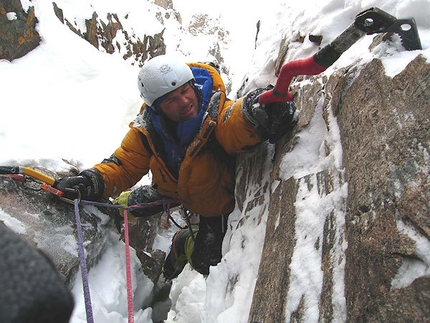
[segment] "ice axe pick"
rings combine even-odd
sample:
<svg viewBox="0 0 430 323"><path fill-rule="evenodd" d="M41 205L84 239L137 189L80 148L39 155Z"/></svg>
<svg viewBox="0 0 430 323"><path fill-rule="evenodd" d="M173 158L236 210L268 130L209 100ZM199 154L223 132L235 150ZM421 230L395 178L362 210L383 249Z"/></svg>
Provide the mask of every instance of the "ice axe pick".
<svg viewBox="0 0 430 323"><path fill-rule="evenodd" d="M413 50L422 49L415 21L413 18L399 20L385 12L375 7L373 7L358 14L354 22L329 44L324 47L312 56L307 58L289 62L282 67L274 88L261 94L259 98L259 103L263 105L276 102L292 101L293 97L288 90L291 81L294 76L303 75L316 75L321 73L334 63L339 57L363 36L366 34L393 32L399 35L406 50Z"/></svg>

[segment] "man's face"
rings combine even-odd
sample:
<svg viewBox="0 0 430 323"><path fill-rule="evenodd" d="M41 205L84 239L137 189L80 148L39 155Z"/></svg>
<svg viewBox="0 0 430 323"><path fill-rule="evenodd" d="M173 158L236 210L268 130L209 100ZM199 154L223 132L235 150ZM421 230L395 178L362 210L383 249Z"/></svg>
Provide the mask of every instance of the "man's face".
<svg viewBox="0 0 430 323"><path fill-rule="evenodd" d="M198 100L194 90L190 84L186 83L177 89L171 92L160 104L160 108L165 115L170 119L175 122L184 121L189 120L197 116L198 112Z"/></svg>

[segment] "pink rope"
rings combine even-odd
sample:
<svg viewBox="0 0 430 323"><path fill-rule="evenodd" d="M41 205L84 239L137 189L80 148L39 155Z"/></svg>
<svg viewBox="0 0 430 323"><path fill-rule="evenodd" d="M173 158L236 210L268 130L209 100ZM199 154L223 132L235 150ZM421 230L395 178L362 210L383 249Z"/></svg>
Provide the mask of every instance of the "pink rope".
<svg viewBox="0 0 430 323"><path fill-rule="evenodd" d="M128 311L128 322L130 323L134 323L134 313L133 302L132 281L131 276L130 253L129 239L128 220L128 210L124 208L124 234L125 242L126 270L127 289Z"/></svg>

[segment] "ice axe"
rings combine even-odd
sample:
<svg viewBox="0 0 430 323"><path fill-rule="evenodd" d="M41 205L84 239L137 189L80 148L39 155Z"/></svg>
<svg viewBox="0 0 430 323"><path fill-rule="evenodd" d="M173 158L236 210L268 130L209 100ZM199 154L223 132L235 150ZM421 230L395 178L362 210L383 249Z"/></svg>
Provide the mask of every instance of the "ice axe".
<svg viewBox="0 0 430 323"><path fill-rule="evenodd" d="M26 175L31 177L42 182L41 184L41 188L46 191L60 197L63 195L63 192L55 188L58 182L53 178L44 174L33 169L28 167L16 166L0 166L0 175Z"/></svg>
<svg viewBox="0 0 430 323"><path fill-rule="evenodd" d="M281 102L292 101L293 97L288 90L291 81L294 76L303 75L316 75L321 73L334 63L339 57L363 36L376 33L395 32L399 35L406 50L413 50L422 49L415 21L413 18L399 20L385 12L375 7L373 7L360 13L356 16L355 21L343 32L329 44L324 47L312 56L304 59L292 61L284 65L281 69L274 88L261 94L259 98L259 103L263 105L275 102Z"/></svg>

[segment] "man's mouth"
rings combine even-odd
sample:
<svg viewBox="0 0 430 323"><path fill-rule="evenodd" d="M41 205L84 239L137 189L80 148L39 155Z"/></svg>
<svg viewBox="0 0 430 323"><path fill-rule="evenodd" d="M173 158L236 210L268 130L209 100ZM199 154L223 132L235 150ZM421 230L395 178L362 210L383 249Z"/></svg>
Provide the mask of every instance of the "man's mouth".
<svg viewBox="0 0 430 323"><path fill-rule="evenodd" d="M183 116L187 116L191 114L192 112L193 114L193 105L192 104L188 105L185 109L182 110L182 114Z"/></svg>

